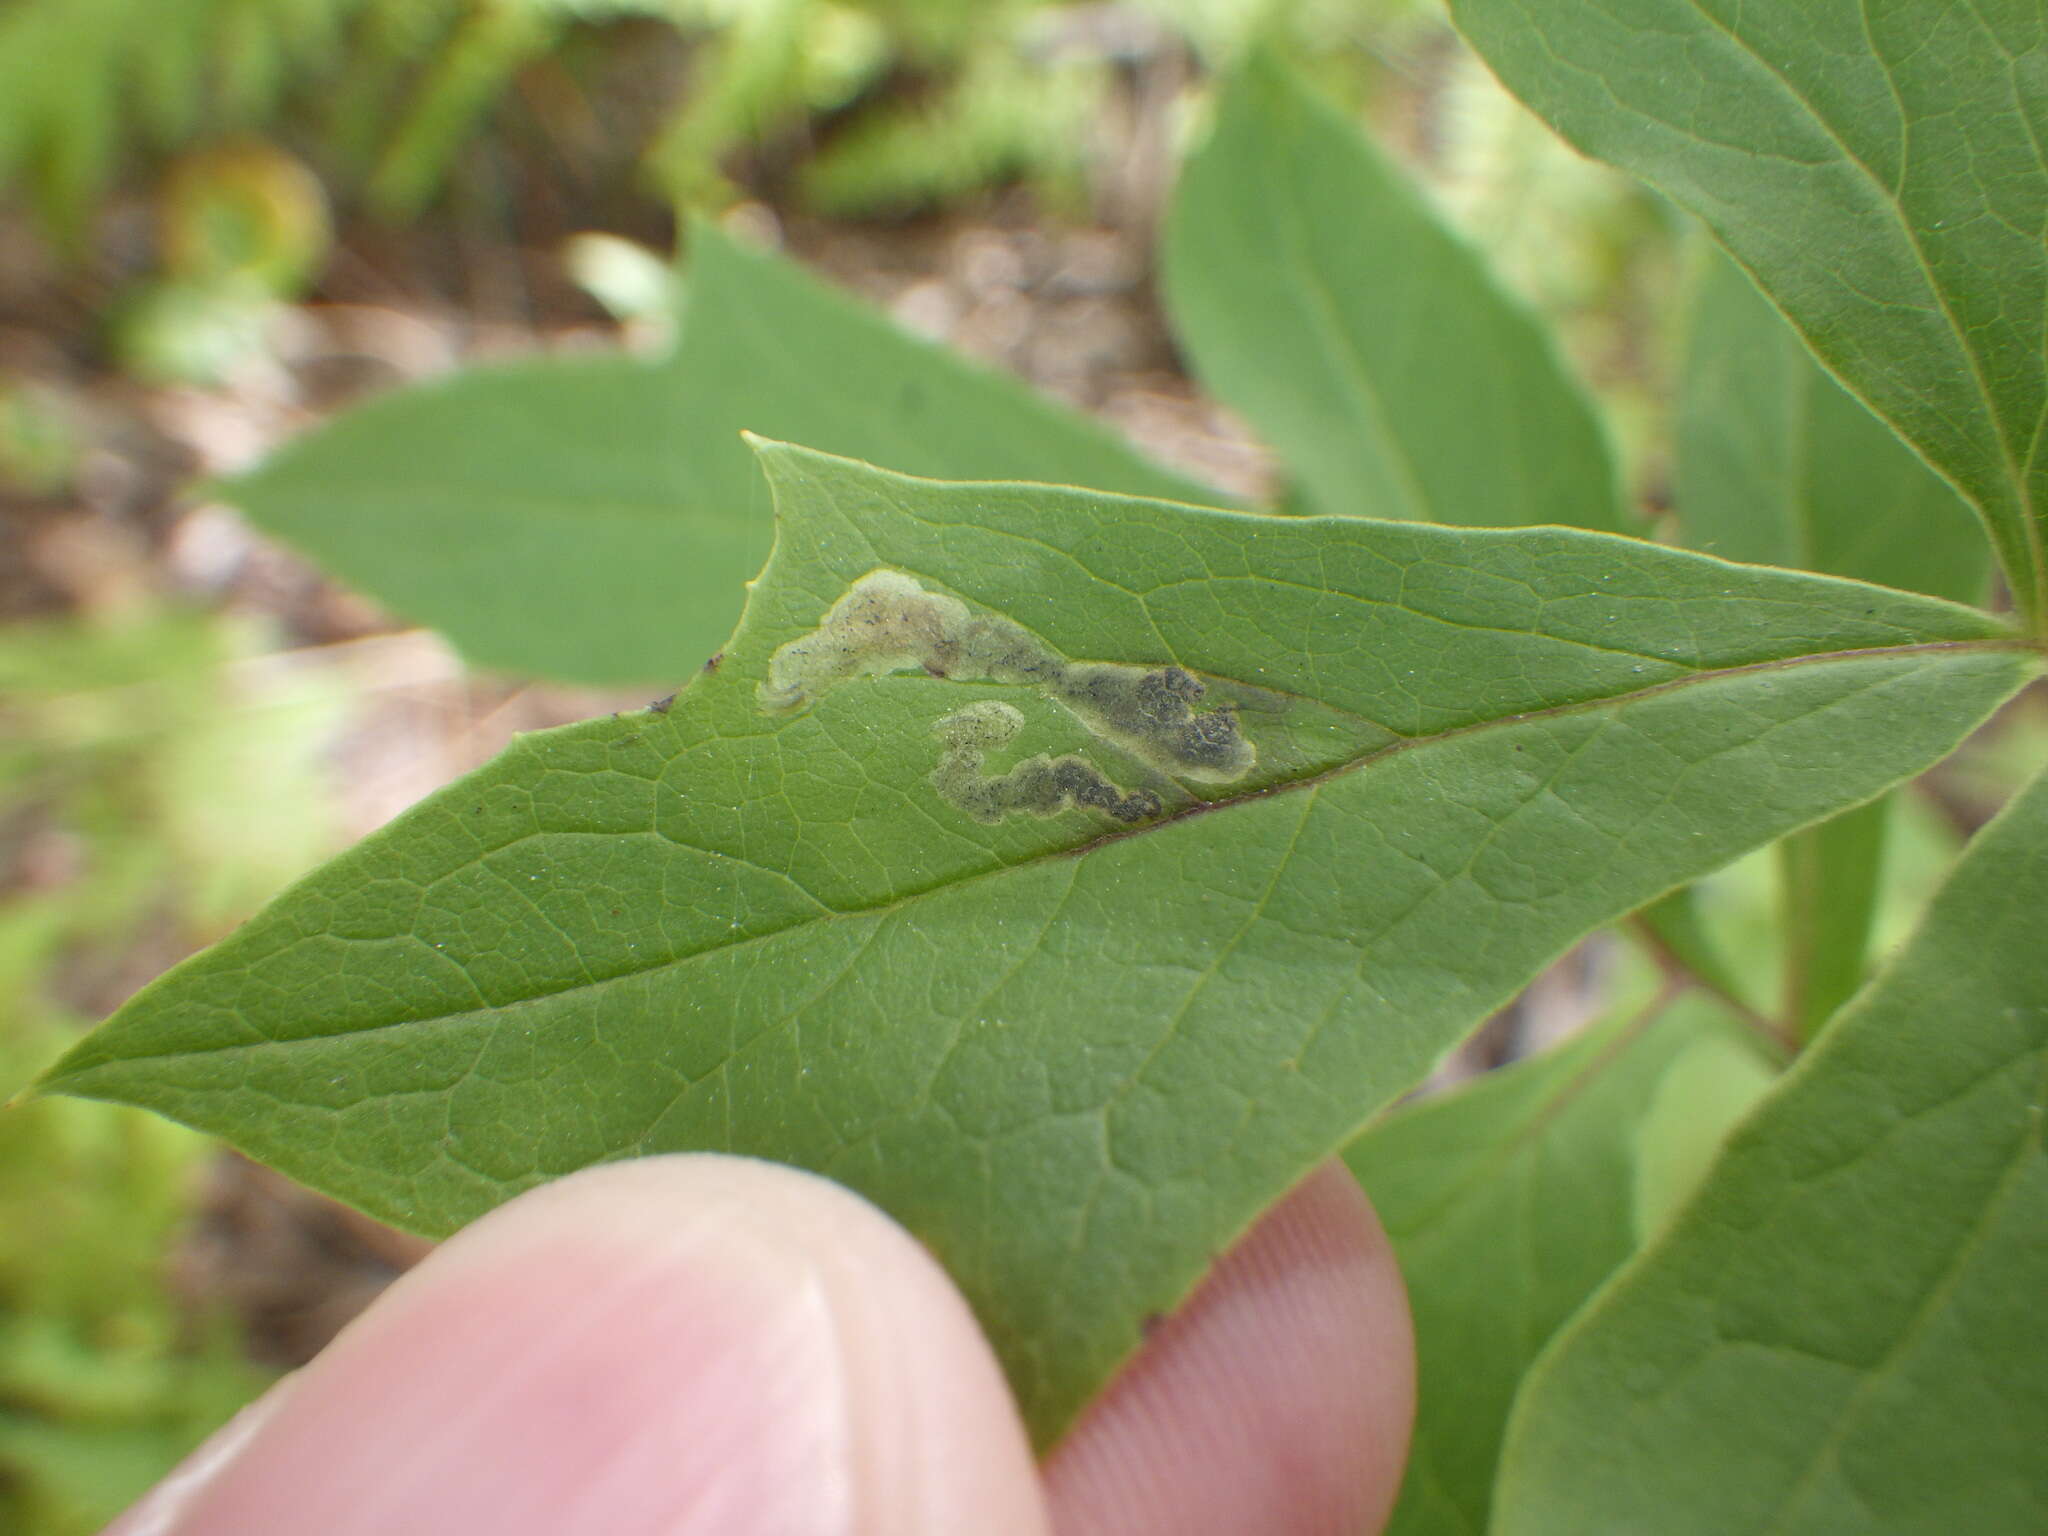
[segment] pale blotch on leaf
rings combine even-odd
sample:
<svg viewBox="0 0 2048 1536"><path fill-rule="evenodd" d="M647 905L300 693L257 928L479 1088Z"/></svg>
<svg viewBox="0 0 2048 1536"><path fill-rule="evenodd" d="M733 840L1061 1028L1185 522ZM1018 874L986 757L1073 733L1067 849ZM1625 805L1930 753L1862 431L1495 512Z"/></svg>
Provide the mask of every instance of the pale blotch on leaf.
<svg viewBox="0 0 2048 1536"><path fill-rule="evenodd" d="M1054 758L1041 753L1019 762L1005 773L993 775L984 772L984 754L1008 743L1022 727L1023 715L1010 704L991 700L974 703L934 723L933 730L942 742L942 755L929 779L940 796L978 822L994 824L1017 812L1048 818L1074 807L1092 808L1128 825L1160 814L1163 807L1158 795L1147 789L1124 791L1086 759L1072 754Z"/></svg>
<svg viewBox="0 0 2048 1536"><path fill-rule="evenodd" d="M843 682L910 670L959 681L1035 686L1067 709L1095 735L1155 769L1186 781L1228 783L1243 777L1256 763L1256 748L1243 736L1234 706L1197 710L1208 689L1201 679L1178 665L1145 667L1120 663L1068 660L1029 631L1002 616L978 614L956 597L928 591L904 572L881 567L859 578L825 614L817 629L777 649L757 696L762 709L775 714L796 711Z"/></svg>

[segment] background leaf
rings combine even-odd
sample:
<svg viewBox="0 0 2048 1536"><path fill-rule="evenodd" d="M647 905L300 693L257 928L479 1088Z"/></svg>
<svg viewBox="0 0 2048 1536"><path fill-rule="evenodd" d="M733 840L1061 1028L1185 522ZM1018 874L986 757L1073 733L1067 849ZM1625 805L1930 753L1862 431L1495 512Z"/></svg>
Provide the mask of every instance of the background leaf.
<svg viewBox="0 0 2048 1536"><path fill-rule="evenodd" d="M1245 415L1282 454L1310 511L1488 526L1554 523L1617 530L1628 528L1608 448L1591 406L1533 316L1496 284L1477 252L1447 228L1422 197L1358 130L1265 55L1256 53L1223 92L1213 132L1183 169L1162 251L1166 297L1176 333L1206 386Z"/></svg>
<svg viewBox="0 0 2048 1536"><path fill-rule="evenodd" d="M1684 542L1731 558L1804 568L1972 601L1984 592L1988 550L1958 495L1827 374L1739 268L1720 252L1704 248L1693 294L1689 337L1676 414L1676 492ZM1887 809L1876 803L1791 837L1782 846L1788 992L1781 1005L1792 1038L1807 1039L1860 984L1883 859Z"/></svg>
<svg viewBox="0 0 2048 1536"><path fill-rule="evenodd" d="M2048 11L2027 0L1956 7L1945 0L1808 0L1800 5L1748 6L1737 0L1645 0L1622 8L1597 0L1451 0L1455 22L1506 84L1580 149L1638 174L1704 219L1833 371L1974 503L1985 519L2021 612L2048 622L2048 565L2040 519L2048 515L2048 361L2040 344L2048 314Z"/></svg>
<svg viewBox="0 0 2048 1536"><path fill-rule="evenodd" d="M1502 1529L1508 1533L1651 1529L1675 1533L1856 1530L1877 1532L2034 1531L2048 1521L2048 1374L2044 1374L2039 1298L2048 1293L2048 1161L2041 1136L2048 1085L2048 954L2038 940L2048 896L2048 776L2041 777L1976 838L1911 942L1734 1136L1722 1162L1667 1236L1621 1277L1539 1365L1517 1408L1502 1469Z"/></svg>
<svg viewBox="0 0 2048 1536"><path fill-rule="evenodd" d="M1781 844L1787 988L1782 1014L1794 1039L1809 1039L1863 983L1871 925L1876 913L1890 811L1888 802L1881 799L1794 835Z"/></svg>
<svg viewBox="0 0 2048 1536"><path fill-rule="evenodd" d="M716 504L695 494L697 471L671 401L672 383L659 369L631 358L614 357L535 361L482 369L374 401L274 453L221 492L253 520L401 616L439 628L476 665L583 682L669 684L702 664L729 630L742 582L768 541L767 518L758 503Z"/></svg>
<svg viewBox="0 0 2048 1536"><path fill-rule="evenodd" d="M1955 492L1824 370L1742 271L1720 251L1704 246L1691 299L1688 341L1675 411L1676 453L1675 494L1686 544L1733 559L1820 571L1965 601L1983 598L1989 554L1980 526Z"/></svg>
<svg viewBox="0 0 2048 1536"><path fill-rule="evenodd" d="M1570 530L1464 530L1336 518L1283 521L1043 486L925 483L787 447L767 447L780 538L722 663L660 708L533 735L342 856L219 946L154 983L58 1065L47 1087L133 1101L217 1131L291 1174L407 1227L440 1233L541 1180L601 1159L694 1146L751 1152L818 1169L874 1197L934 1248L976 1304L1040 1440L1049 1440L1223 1245L1574 939L1743 851L1874 793L1941 755L2034 669L1995 620L1937 601ZM878 566L1026 635L1064 670L1086 662L1189 669L1257 751L1256 764L1219 783L1165 775L1029 683L907 660L910 671L817 688L803 713L764 711L772 655L817 635L829 609ZM936 724L969 704L1015 709L1026 729L999 757L1073 754L1166 812L1123 829L1090 810L977 822L935 792Z"/></svg>
<svg viewBox="0 0 2048 1536"><path fill-rule="evenodd" d="M1610 1020L1549 1053L1485 1075L1466 1087L1396 1112L1345 1152L1395 1243L1415 1317L1418 1361L1418 1417L1405 1483L1388 1531L1394 1536L1485 1531L1500 1441L1521 1376L1548 1338L1636 1247L1663 1210L1695 1144L1711 1146L1771 1075L1740 1026L1721 1007L1696 994ZM1647 1213L1638 1207L1646 1160L1656 1192Z"/></svg>
<svg viewBox="0 0 2048 1536"><path fill-rule="evenodd" d="M473 663L581 682L671 684L698 668L726 638L770 544L770 511L741 429L800 438L829 449L930 474L1068 480L1098 488L1202 501L1220 498L1148 462L1101 427L1001 376L910 336L781 259L742 247L707 225L696 227L680 345L671 357L652 363L625 358L546 360L470 373L382 399L283 449L223 491L250 518L399 613L444 631Z"/></svg>
<svg viewBox="0 0 2048 1536"><path fill-rule="evenodd" d="M1765 1002L1751 974L1755 967L1738 967L1706 921L1699 889L1686 887L1667 894L1634 915L1638 935L1663 956L1666 962L1680 967L1692 979L1738 1011L1752 1014Z"/></svg>

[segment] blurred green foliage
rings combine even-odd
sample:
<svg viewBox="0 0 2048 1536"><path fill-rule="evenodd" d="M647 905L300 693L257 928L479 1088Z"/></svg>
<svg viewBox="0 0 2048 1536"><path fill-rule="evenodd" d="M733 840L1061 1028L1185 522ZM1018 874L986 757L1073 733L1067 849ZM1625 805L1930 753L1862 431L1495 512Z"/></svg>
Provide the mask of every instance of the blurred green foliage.
<svg viewBox="0 0 2048 1536"><path fill-rule="evenodd" d="M630 21L662 23L696 46L685 59L650 65L671 101L645 152L658 191L697 207L731 195L717 167L730 150L802 126L809 115L839 110L895 73L929 83L903 101L884 100L842 148L819 152L815 173L827 197L926 202L987 174L1071 163L1080 146L1040 109L1072 93L1062 50L1026 48L1020 30L1044 0L961 6L946 0L18 0L0 16L0 187L25 191L50 230L75 236L98 201L133 162L238 134L290 130L332 173L355 181L372 211L396 219L418 213L526 67L544 58L557 66L548 82L584 116L604 114L574 77L588 43ZM972 127L919 155L904 150L905 135L933 118Z"/></svg>
<svg viewBox="0 0 2048 1536"><path fill-rule="evenodd" d="M59 495L72 484L84 447L80 427L61 394L30 382L0 376L0 493L33 498Z"/></svg>
<svg viewBox="0 0 2048 1536"><path fill-rule="evenodd" d="M97 1106L40 1101L0 1115L0 1527L23 1536L82 1536L100 1527L262 1387L265 1379L243 1356L238 1336L225 1318L194 1318L165 1293L163 1270L170 1238L189 1215L192 1178L211 1143L166 1121ZM0 1042L0 1067L16 1077L69 1039L69 1029L11 1014Z"/></svg>
<svg viewBox="0 0 2048 1536"><path fill-rule="evenodd" d="M1430 0L1153 0L1083 6L1051 0L335 0L16 0L0 10L0 197L24 196L60 244L83 250L94 213L117 185L154 187L161 272L125 291L108 316L112 349L128 372L147 381L218 385L263 348L271 311L317 276L328 250L328 201L393 222L415 218L446 192L465 154L476 148L561 159L579 177L638 158L643 189L675 208L713 212L742 195L730 176L767 169L778 198L832 217L863 217L940 206L1001 181L1025 181L1053 208L1084 211L1091 178L1127 150L1103 116L1116 93L1172 97L1261 38L1277 45L1341 100L1381 118L1416 118L1411 102L1429 97L1427 144L1412 145L1454 216L1566 333L1635 461L1656 463L1640 345L1666 264L1660 215L1628 180L1569 153L1457 46ZM1168 134L1184 137L1196 121L1177 98L1164 111Z"/></svg>
<svg viewBox="0 0 2048 1536"><path fill-rule="evenodd" d="M248 660L261 637L218 616L151 608L118 616L16 626L0 633L0 863L11 874L0 890L0 1095L17 1088L76 1035L109 991L126 985L136 950L170 959L225 930L317 857L330 841L318 758L341 702L329 684ZM23 1536L82 1536L98 1528L265 1384L226 1317L196 1312L166 1287L169 1246L190 1213L209 1140L159 1119L102 1105L42 1099L0 1111L0 1529Z"/></svg>
<svg viewBox="0 0 2048 1536"><path fill-rule="evenodd" d="M929 204L1006 176L1070 186L1090 151L1087 115L1114 72L1180 49L1220 63L1261 35L1285 36L1347 100L1372 95L1375 63L1449 34L1427 0L1147 0L1115 7L1049 0L364 0L17 0L0 11L0 190L26 193L48 229L75 239L111 186L139 165L257 133L310 157L330 184L387 219L412 217L439 193L455 161L509 98L521 98L575 154L623 120L607 97L618 81L598 66L632 54L641 72L633 88L657 101L652 131L638 148L655 192L699 211L734 195L720 167L735 151L792 139L800 148L799 192L823 211L864 213ZM649 26L689 46L650 50Z"/></svg>

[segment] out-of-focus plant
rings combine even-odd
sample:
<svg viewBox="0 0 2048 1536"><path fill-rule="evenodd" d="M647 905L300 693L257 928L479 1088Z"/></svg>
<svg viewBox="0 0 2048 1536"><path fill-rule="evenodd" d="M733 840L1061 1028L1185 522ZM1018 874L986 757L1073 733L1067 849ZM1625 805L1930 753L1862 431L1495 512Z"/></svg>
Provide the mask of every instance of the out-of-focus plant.
<svg viewBox="0 0 2048 1536"><path fill-rule="evenodd" d="M1103 72L1098 59L1046 50L1037 54L1010 38L981 41L958 61L952 87L863 118L806 164L800 185L805 200L825 213L851 215L881 208L947 200L1003 178L1027 177L1068 207L1078 202L1089 119L1101 94Z"/></svg>
<svg viewBox="0 0 2048 1536"><path fill-rule="evenodd" d="M719 162L736 147L801 127L809 115L841 109L896 68L930 82L910 103L880 100L866 130L891 140L878 123L922 121L933 100L980 124L993 96L1009 98L1011 119L1040 100L1045 71L1000 71L995 60L1014 53L1015 20L1043 0L1011 0L995 8L848 0L19 0L0 16L0 190L25 192L49 229L76 239L94 206L136 161L256 131L299 143L359 180L370 209L396 219L414 214L436 194L459 153L488 122L524 67L623 20L661 21L700 45L674 83L667 116L644 147L656 188L675 200L700 206L730 196ZM893 147L870 177L891 197L947 195L959 183L959 163L906 167ZM1014 170L1018 161L1070 163L1076 147L1057 134L1009 133L993 155L985 126L973 143L991 169Z"/></svg>
<svg viewBox="0 0 2048 1536"><path fill-rule="evenodd" d="M252 679L244 627L189 612L155 612L19 626L0 636L0 865L12 873L0 892L0 1095L14 1089L79 1029L106 977L144 938L174 955L223 931L316 858L327 838L317 764L338 701L326 685L270 670ZM165 1288L169 1244L190 1213L194 1180L212 1142L185 1130L111 1107L43 1100L0 1112L0 1529L23 1536L86 1536L263 1385L227 1318L196 1311Z"/></svg>
<svg viewBox="0 0 2048 1536"><path fill-rule="evenodd" d="M222 1316L196 1318L168 1297L162 1280L167 1246L189 1211L191 1183L211 1141L137 1113L42 1101L0 1115L0 1527L23 1536L88 1536L259 1389L264 1377L244 1359L235 1331ZM7 1021L0 1028L0 1069L18 1081L70 1035L68 1025L20 1010L20 934L11 922L4 936Z"/></svg>
<svg viewBox="0 0 2048 1536"><path fill-rule="evenodd" d="M337 191L391 220L414 216L440 192L458 158L510 99L548 97L555 115L612 131L620 121L584 67L610 43L644 54L645 24L668 27L692 47L643 67L660 106L638 145L653 191L689 208L714 207L735 195L725 170L735 150L783 144L803 163L798 192L837 213L930 204L998 178L1027 177L1058 191L1074 185L1087 151L1084 117L1116 64L1131 64L1130 38L1178 40L1215 63L1228 60L1254 35L1283 35L1361 92L1359 58L1442 23L1420 0L1215 0L1187 8L1158 1L1086 8L1035 0L963 6L951 0L18 0L0 13L0 192L25 194L49 230L77 243L95 206L134 169L224 141L262 135L317 163ZM545 87L522 93L522 73L546 62Z"/></svg>
<svg viewBox="0 0 2048 1536"><path fill-rule="evenodd" d="M640 327L650 348L665 344L671 333L677 305L678 286L674 269L658 252L621 237L592 231L573 236L562 249L562 261L570 277L617 320L630 327Z"/></svg>
<svg viewBox="0 0 2048 1536"><path fill-rule="evenodd" d="M1601 403L1629 484L1654 483L1668 455L1658 429L1675 362L1670 325L1659 318L1673 307L1682 221L1640 183L1575 151L1504 90L1478 59L1462 50L1453 56L1435 115L1434 187L1451 218L1487 253L1501 278L1544 314Z"/></svg>
<svg viewBox="0 0 2048 1536"><path fill-rule="evenodd" d="M53 390L25 380L0 377L0 495L39 497L60 494L74 479L82 449L81 428L64 399Z"/></svg>
<svg viewBox="0 0 2048 1536"><path fill-rule="evenodd" d="M330 240L326 200L319 182L300 161L260 139L231 140L181 158L172 165L158 192L158 242L164 270L131 291L110 317L114 350L130 374L150 382L218 383L265 350L270 321L280 302L296 296L325 260Z"/></svg>

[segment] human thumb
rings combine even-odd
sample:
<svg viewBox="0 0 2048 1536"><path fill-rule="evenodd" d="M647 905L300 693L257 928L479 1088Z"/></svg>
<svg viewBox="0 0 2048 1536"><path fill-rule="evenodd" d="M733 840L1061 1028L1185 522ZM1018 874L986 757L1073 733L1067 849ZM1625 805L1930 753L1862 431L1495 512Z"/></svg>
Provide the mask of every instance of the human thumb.
<svg viewBox="0 0 2048 1536"><path fill-rule="evenodd" d="M1039 1536L1048 1524L1027 1438L990 1349L957 1291L918 1244L867 1202L828 1181L769 1163L707 1155L654 1158L592 1169L530 1192L468 1227L398 1282L315 1361L255 1405L107 1532L107 1536L406 1536L582 1536L919 1535L966 1531Z"/></svg>

